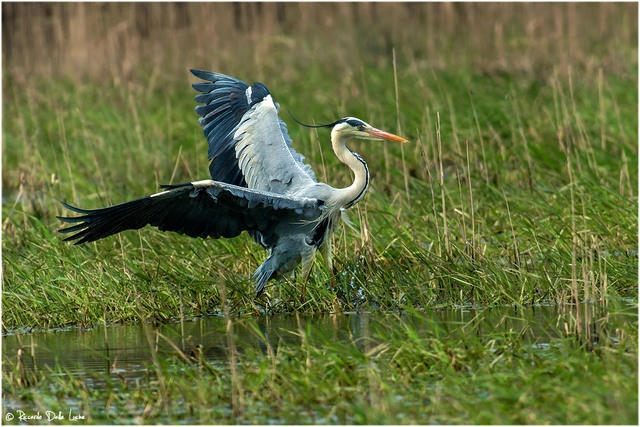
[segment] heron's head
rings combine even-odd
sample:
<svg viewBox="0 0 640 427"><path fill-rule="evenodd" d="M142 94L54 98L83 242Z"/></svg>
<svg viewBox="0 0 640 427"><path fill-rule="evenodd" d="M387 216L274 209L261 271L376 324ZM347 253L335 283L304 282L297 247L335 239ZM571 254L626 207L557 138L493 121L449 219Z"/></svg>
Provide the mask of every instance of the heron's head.
<svg viewBox="0 0 640 427"><path fill-rule="evenodd" d="M395 141L405 143L409 141L401 137L382 130L378 129L359 119L354 117L346 117L325 125L309 125L298 121L289 111L289 113L295 122L303 126L313 128L332 128L332 134L344 138L356 138L374 140L380 140Z"/></svg>
<svg viewBox="0 0 640 427"><path fill-rule="evenodd" d="M357 118L351 117L347 117L334 122L332 134L336 133L338 136L363 139L376 140L381 140L394 141L406 143L408 140L388 132L378 129L363 121Z"/></svg>

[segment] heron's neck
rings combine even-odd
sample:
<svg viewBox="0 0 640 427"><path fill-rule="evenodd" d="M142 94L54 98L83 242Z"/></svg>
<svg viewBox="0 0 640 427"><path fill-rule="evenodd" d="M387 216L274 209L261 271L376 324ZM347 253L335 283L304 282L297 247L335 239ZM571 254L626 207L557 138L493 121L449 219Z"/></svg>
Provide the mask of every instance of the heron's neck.
<svg viewBox="0 0 640 427"><path fill-rule="evenodd" d="M348 166L354 172L354 182L348 187L339 190L337 203L340 207L349 208L363 198L369 186L370 179L369 172L366 162L360 155L349 150L346 146L346 140L343 135L333 131L331 135L332 143L332 147L336 155L340 161Z"/></svg>

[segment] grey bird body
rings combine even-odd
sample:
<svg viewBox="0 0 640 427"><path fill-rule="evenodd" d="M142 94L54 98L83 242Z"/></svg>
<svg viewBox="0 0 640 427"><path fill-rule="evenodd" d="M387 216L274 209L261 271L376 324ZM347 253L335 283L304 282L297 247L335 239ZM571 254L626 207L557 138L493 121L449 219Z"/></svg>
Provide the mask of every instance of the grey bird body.
<svg viewBox="0 0 640 427"><path fill-rule="evenodd" d="M340 160L352 169L356 178L351 186L340 189L318 182L310 166L305 163L304 157L292 148L286 125L278 116L278 107L264 84L255 83L251 86L239 80L222 74L196 70L192 73L206 82L192 85L200 93L195 99L203 104L196 107L204 134L208 141L211 179L182 184L165 186L166 190L140 199L101 209L87 210L63 204L66 208L83 215L75 217L57 217L62 221L76 225L59 230L64 233L77 232L64 240L76 240L76 244L94 241L128 229L136 229L149 225L195 237L230 238L246 231L269 252L269 256L253 275L257 297L263 292L266 283L291 271L302 263L307 274L317 249L325 250L330 264L331 234L339 221L342 209L347 209L362 199L369 185L369 171L363 159L345 146L350 138L382 139L406 142L403 138L376 129L358 119L348 117L323 127L332 127L332 148Z"/></svg>

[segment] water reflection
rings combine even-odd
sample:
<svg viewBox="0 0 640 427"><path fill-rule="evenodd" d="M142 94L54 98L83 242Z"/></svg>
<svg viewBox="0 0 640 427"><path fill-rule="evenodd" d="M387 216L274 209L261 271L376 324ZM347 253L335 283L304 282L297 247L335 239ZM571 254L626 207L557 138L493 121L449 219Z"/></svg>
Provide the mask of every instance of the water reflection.
<svg viewBox="0 0 640 427"><path fill-rule="evenodd" d="M278 351L279 346L332 343L357 346L366 351L380 344L394 327L411 328L420 336L442 336L474 334L479 336L495 334L514 333L542 352L548 348L548 341L563 334L585 332L589 340L597 339L590 330L595 317L601 323L611 316L593 312L600 309L583 303L581 307L561 306L504 307L475 310L469 308L454 310L436 310L413 313L348 313L337 315L284 315L255 318L233 317L233 341L238 352L253 349L266 355ZM3 336L3 369L6 373L20 363L27 370L61 367L78 377L86 376L87 383L99 387L92 374L105 374L122 379L135 380L145 376L154 353L159 357L179 357L197 360L201 357L211 363L227 364L229 359L229 344L224 317L212 316L174 324L161 325L99 326L91 330L71 330L37 333L28 335L10 334ZM576 313L589 314L589 319L576 317Z"/></svg>

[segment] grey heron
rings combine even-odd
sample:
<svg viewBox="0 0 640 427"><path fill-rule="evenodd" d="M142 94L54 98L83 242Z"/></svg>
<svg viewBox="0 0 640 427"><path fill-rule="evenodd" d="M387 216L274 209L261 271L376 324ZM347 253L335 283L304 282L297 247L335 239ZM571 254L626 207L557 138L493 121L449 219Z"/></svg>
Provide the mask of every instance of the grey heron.
<svg viewBox="0 0 640 427"><path fill-rule="evenodd" d="M295 121L303 126L331 128L331 141L334 154L353 172L354 182L346 188L336 188L318 181L304 157L293 149L286 125L278 116L279 107L264 84L256 82L252 85L223 74L198 70L190 71L204 82L194 83L193 88L200 93L194 98L199 104L195 109L209 146L208 150L210 179L180 184L162 185L163 191L141 198L101 209L81 209L62 202L64 207L82 215L73 217L58 217L62 222L75 224L59 230L63 233L76 232L64 240L75 240L75 244L90 242L127 230L152 225L163 231L172 231L194 237L231 238L246 230L256 242L268 250L269 256L252 275L257 298L261 295L267 282L290 272L302 262L305 279L317 250L321 250L331 272L331 235L340 220L342 210L352 207L364 197L370 182L369 170L363 158L348 148L346 143L355 138L407 142L406 139L378 129L355 117L346 117L325 125L311 126Z"/></svg>

